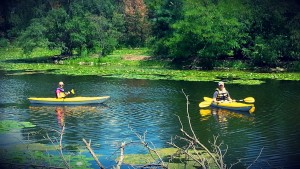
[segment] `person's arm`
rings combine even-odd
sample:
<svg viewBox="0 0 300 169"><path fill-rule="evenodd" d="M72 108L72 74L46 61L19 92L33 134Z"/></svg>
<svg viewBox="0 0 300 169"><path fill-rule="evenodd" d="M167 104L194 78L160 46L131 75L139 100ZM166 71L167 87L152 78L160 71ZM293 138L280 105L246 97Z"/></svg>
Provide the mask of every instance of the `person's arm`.
<svg viewBox="0 0 300 169"><path fill-rule="evenodd" d="M213 102L217 102L216 97L217 99L218 92L216 90L213 95Z"/></svg>
<svg viewBox="0 0 300 169"><path fill-rule="evenodd" d="M66 96L70 94L70 91L66 92L64 92L65 96Z"/></svg>
<svg viewBox="0 0 300 169"><path fill-rule="evenodd" d="M65 92L60 90L56 90L56 97L59 98L63 98L70 94L70 92Z"/></svg>
<svg viewBox="0 0 300 169"><path fill-rule="evenodd" d="M228 96L228 101L233 102L236 100L233 100L230 96L229 92L227 90Z"/></svg>

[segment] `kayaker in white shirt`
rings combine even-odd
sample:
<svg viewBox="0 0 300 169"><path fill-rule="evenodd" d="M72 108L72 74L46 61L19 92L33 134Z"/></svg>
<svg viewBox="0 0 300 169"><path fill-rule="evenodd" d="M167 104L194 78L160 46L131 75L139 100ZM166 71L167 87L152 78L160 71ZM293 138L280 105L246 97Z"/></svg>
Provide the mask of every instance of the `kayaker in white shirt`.
<svg viewBox="0 0 300 169"><path fill-rule="evenodd" d="M219 102L230 101L230 102L235 100L231 99L229 92L225 89L224 84L224 82L222 81L219 82L218 83L218 88L216 88L216 90L213 95L213 102Z"/></svg>

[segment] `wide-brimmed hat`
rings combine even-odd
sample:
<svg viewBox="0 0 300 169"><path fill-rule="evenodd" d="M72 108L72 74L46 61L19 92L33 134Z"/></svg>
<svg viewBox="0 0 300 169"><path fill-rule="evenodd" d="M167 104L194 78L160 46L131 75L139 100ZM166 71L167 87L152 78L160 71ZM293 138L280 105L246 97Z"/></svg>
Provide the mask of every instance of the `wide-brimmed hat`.
<svg viewBox="0 0 300 169"><path fill-rule="evenodd" d="M221 81L219 83L218 81L218 86L223 85L224 87L224 83L225 82Z"/></svg>

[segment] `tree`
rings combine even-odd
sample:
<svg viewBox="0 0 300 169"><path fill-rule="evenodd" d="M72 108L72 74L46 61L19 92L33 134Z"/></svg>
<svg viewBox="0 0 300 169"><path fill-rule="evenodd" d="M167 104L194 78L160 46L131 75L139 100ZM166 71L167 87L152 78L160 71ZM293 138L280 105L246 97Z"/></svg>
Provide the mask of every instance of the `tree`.
<svg viewBox="0 0 300 169"><path fill-rule="evenodd" d="M150 31L147 15L147 8L143 0L133 0L135 1L129 0L124 0L124 5L125 23L126 31L125 33L127 34L125 42L128 46L135 47L144 46L144 44L149 34L149 29Z"/></svg>
<svg viewBox="0 0 300 169"><path fill-rule="evenodd" d="M22 43L21 47L27 52L31 52L36 47L40 47L43 42L43 47L47 46L51 49L56 48L60 49L62 55L72 56L75 52L79 55L86 55L89 51L100 52L101 55L105 55L114 50L118 43L122 33L118 31L122 30L123 20L125 20L116 13L112 12L111 15L109 12L105 13L99 8L87 5L86 1L73 1L69 3L56 1L50 1L51 8L45 14L45 15L30 21L32 26L27 27L19 39ZM40 32L40 39L32 39L31 36L36 34ZM119 23L115 22L116 16L119 20ZM39 26L41 30L34 32ZM39 44L30 42L33 40L35 42L40 42ZM90 9L93 13L89 13ZM104 15L110 16L108 18ZM39 24L36 24L38 20ZM111 21L114 21L112 25Z"/></svg>
<svg viewBox="0 0 300 169"><path fill-rule="evenodd" d="M299 25L300 15L299 11L300 7L298 2L297 4L296 1L283 1L277 0L273 1L267 0L261 1L246 1L250 7L251 11L251 23L249 31L252 39L249 43L249 46L245 49L243 53L251 59L255 65L262 66L260 65L269 66L277 66L280 60L299 60L300 53L298 52L300 48L299 37L300 23Z"/></svg>
<svg viewBox="0 0 300 169"><path fill-rule="evenodd" d="M173 30L170 26L182 18L182 14L183 2L182 0L164 0L162 1L156 0L152 1L147 2L148 5L150 10L149 11L149 19L151 23L151 36L148 41L149 41L149 45L152 50L153 54L157 56L167 56L169 52L168 48L165 44L166 40L171 36L172 36Z"/></svg>
<svg viewBox="0 0 300 169"><path fill-rule="evenodd" d="M244 28L242 24L234 17L228 17L223 14L220 10L221 6L216 5L213 3L204 3L192 1L186 1L184 8L184 15L183 19L178 21L171 26L174 30L173 36L169 38L166 44L170 51L169 55L178 60L186 60L191 59L195 62L197 62L199 58L203 63L200 62L201 66L206 66L206 68L212 68L213 59L214 60L221 56L234 56L236 50L240 49L242 44L244 44L247 34L243 32Z"/></svg>
<svg viewBox="0 0 300 169"><path fill-rule="evenodd" d="M25 54L28 54L36 48L39 47L44 48L48 46L49 44L49 42L45 35L47 29L46 28L40 21L39 19L34 19L31 24L25 31L21 33L21 36L19 36L19 41L18 39L19 46L23 48Z"/></svg>

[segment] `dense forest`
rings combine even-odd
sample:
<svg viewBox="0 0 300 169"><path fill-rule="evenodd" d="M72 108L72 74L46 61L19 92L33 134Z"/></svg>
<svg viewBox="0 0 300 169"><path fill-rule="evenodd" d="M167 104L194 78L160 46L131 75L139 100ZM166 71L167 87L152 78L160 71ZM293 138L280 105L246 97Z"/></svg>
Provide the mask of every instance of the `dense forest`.
<svg viewBox="0 0 300 169"><path fill-rule="evenodd" d="M71 56L75 54L82 56L91 53L99 53L99 57L108 55L116 49L124 47L128 48L145 47L149 48L154 56L160 59L172 60L174 64L187 64L191 67L200 67L211 70L215 65L216 60L237 60L248 63L252 66L263 67L291 66L286 63L293 63L300 70L300 3L296 0L168 0L2 0L0 8L0 48L13 46L22 48L25 54L36 48L59 49L62 55Z"/></svg>

